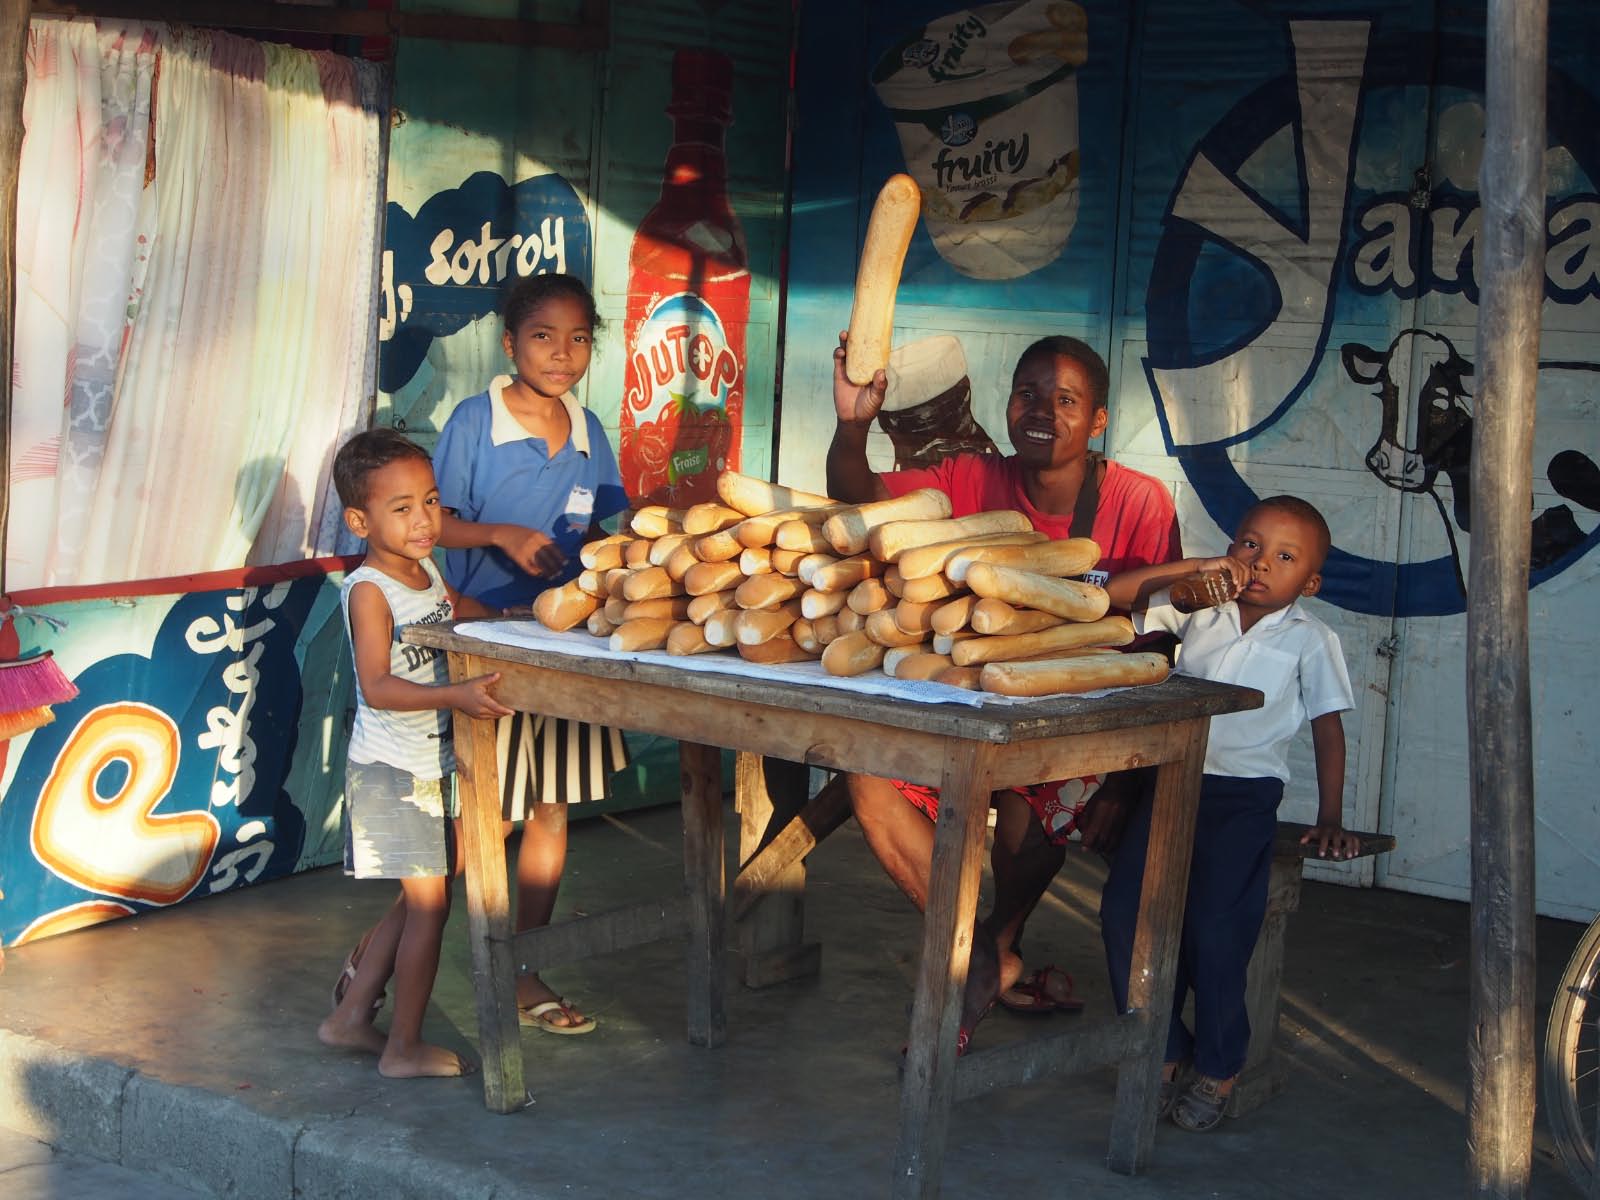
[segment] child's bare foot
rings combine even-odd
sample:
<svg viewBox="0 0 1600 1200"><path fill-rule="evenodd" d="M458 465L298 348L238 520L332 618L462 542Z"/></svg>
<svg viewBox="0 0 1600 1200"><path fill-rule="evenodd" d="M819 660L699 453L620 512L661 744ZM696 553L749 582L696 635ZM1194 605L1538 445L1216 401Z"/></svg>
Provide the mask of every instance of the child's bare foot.
<svg viewBox="0 0 1600 1200"><path fill-rule="evenodd" d="M448 1077L475 1074L476 1066L453 1052L427 1043L418 1043L407 1052L384 1049L379 1062L379 1073L387 1078Z"/></svg>
<svg viewBox="0 0 1600 1200"><path fill-rule="evenodd" d="M386 1036L371 1024L370 1014L350 1020L344 1019L337 1010L318 1025L317 1036L324 1045L382 1055L386 1046Z"/></svg>

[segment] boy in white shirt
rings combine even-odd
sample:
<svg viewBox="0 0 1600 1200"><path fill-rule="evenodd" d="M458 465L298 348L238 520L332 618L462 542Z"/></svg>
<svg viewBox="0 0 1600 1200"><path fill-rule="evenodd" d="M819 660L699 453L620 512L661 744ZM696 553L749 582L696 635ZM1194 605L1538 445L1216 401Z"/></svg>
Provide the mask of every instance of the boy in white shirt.
<svg viewBox="0 0 1600 1200"><path fill-rule="evenodd" d="M1212 718L1204 767L1176 986L1161 1091L1161 1113L1192 1132L1216 1127L1247 1054L1250 1033L1245 1001L1246 971L1264 918L1278 804L1286 781L1288 747L1303 720L1311 723L1319 796L1318 822L1301 840L1317 844L1319 856L1345 857L1359 850L1359 839L1341 827L1346 744L1339 713L1354 707L1351 687L1336 634L1297 602L1318 592L1331 535L1315 507L1294 496L1263 499L1244 515L1226 558L1184 562L1183 570L1222 571L1230 599L1218 606L1188 612L1173 605L1169 588L1157 591L1132 614L1137 631L1168 631L1183 640L1176 670L1183 674L1256 688L1264 694L1263 708ZM1102 932L1117 1010L1126 1011L1128 975L1150 825L1150 799L1147 795L1117 851L1102 897ZM1172 580L1176 563L1137 572L1156 584ZM1195 996L1195 1030L1191 1033L1181 1018L1189 990Z"/></svg>

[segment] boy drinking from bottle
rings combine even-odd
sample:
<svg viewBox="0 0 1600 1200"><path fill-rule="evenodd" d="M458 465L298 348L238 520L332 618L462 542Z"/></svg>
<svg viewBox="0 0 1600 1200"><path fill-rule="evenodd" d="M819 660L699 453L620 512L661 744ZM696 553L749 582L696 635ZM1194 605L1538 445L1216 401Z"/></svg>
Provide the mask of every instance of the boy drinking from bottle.
<svg viewBox="0 0 1600 1200"><path fill-rule="evenodd" d="M1248 1049L1250 1032L1245 1000L1246 971L1264 918L1277 810L1288 777L1288 746L1304 720L1310 720L1319 795L1318 823L1301 840L1316 843L1319 856L1346 857L1359 851L1359 839L1341 828L1345 743L1340 714L1354 703L1337 635L1298 602L1317 593L1330 540L1328 525L1314 506L1294 496L1276 496L1258 502L1243 518L1226 557L1181 564L1189 569L1213 573L1212 607L1199 607L1197 589L1162 587L1132 610L1137 631L1167 631L1183 641L1176 670L1192 676L1257 688L1265 696L1262 708L1211 719L1160 1102L1160 1113L1190 1132L1210 1130L1219 1123ZM1151 798L1146 795L1123 837L1102 895L1102 933L1117 1009L1126 1011L1131 954L1151 819ZM1177 563L1125 573L1119 583L1140 589L1170 581ZM1181 1018L1189 991L1194 993L1194 1031Z"/></svg>

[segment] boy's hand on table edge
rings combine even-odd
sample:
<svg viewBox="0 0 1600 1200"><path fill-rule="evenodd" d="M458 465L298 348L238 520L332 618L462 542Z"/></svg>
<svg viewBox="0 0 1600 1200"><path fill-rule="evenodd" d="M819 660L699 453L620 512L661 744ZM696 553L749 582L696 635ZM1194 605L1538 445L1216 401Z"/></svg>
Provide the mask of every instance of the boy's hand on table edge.
<svg viewBox="0 0 1600 1200"><path fill-rule="evenodd" d="M491 687L500 680L500 673L494 672L462 681L452 687L455 694L451 707L474 719L487 720L509 715L513 710L500 703L492 694Z"/></svg>
<svg viewBox="0 0 1600 1200"><path fill-rule="evenodd" d="M1317 842L1316 857L1321 858L1331 858L1335 860L1343 860L1358 857L1361 845L1359 836L1345 830L1337 823L1326 824L1320 823L1311 827L1300 839L1300 844L1305 845Z"/></svg>

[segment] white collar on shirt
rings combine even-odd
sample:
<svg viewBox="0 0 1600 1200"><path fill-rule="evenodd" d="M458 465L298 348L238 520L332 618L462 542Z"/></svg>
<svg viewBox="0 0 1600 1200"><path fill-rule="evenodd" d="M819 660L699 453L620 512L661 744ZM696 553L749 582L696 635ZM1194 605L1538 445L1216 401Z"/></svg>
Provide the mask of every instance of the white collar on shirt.
<svg viewBox="0 0 1600 1200"><path fill-rule="evenodd" d="M489 395L491 410L491 444L498 446L533 437L510 412L503 399L502 391L514 381L508 374L494 377L489 386ZM568 414L571 428L570 439L575 450L588 457L590 448L585 410L569 390L560 399Z"/></svg>
<svg viewBox="0 0 1600 1200"><path fill-rule="evenodd" d="M1269 629L1277 625L1290 621L1301 621L1310 619L1310 614L1300 605L1298 597L1284 608L1260 617L1251 629ZM1238 614L1237 601L1231 601L1236 625L1240 625Z"/></svg>

